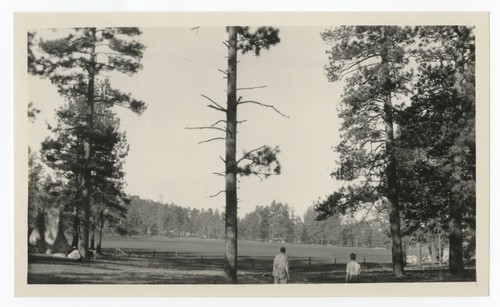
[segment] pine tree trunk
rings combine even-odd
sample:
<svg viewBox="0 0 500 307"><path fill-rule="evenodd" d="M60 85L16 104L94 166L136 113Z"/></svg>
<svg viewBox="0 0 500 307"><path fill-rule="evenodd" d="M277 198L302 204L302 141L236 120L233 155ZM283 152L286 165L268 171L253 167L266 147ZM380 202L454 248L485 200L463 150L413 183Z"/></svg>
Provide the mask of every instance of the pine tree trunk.
<svg viewBox="0 0 500 307"><path fill-rule="evenodd" d="M84 174L82 183L83 185L82 195L83 215L83 220L81 226L79 245L79 250L82 257L84 259L88 258L89 241L90 227L90 208L92 188L91 183L91 171L89 166L90 162L88 162L88 169L84 170ZM90 160L90 143L85 141L85 156L86 160Z"/></svg>
<svg viewBox="0 0 500 307"><path fill-rule="evenodd" d="M79 231L80 225L79 211L78 204L76 204L74 210L73 225L73 233L71 246L73 247L77 247L78 246L79 238Z"/></svg>
<svg viewBox="0 0 500 307"><path fill-rule="evenodd" d="M442 257L443 253L442 248L441 231L442 230L439 230L438 235L438 250L439 264L442 265Z"/></svg>
<svg viewBox="0 0 500 307"><path fill-rule="evenodd" d="M419 240L417 243L417 265L418 269L422 269L421 252L421 243Z"/></svg>
<svg viewBox="0 0 500 307"><path fill-rule="evenodd" d="M98 254L102 254L102 241L104 222L104 212L105 211L101 210L99 218L99 242L97 246L97 252Z"/></svg>
<svg viewBox="0 0 500 307"><path fill-rule="evenodd" d="M397 191L397 181L396 162L393 145L394 140L393 133L392 113L392 109L390 101L390 97L388 97L386 104L386 148L389 160L386 171L388 186L389 215L390 231L392 242L392 254L393 274L396 276L403 276L404 272L402 254L402 252L399 206L399 201Z"/></svg>
<svg viewBox="0 0 500 307"><path fill-rule="evenodd" d="M450 217L449 226L449 272L454 275L463 275L463 258L462 235L462 227L461 229L462 216L460 211L454 200L450 197L449 213Z"/></svg>
<svg viewBox="0 0 500 307"><path fill-rule="evenodd" d="M91 231L90 248L91 250L95 250L95 232L96 226L95 228L95 223L93 220L91 223Z"/></svg>
<svg viewBox="0 0 500 307"><path fill-rule="evenodd" d="M236 155L237 112L236 88L237 68L237 27L229 27L228 70L227 93L227 99L226 122L227 126L226 137L226 149L225 162L226 168L225 172L226 190L225 189L226 199L225 234L225 272L228 283L237 284L237 183L236 178L237 174Z"/></svg>
<svg viewBox="0 0 500 307"><path fill-rule="evenodd" d="M392 254L393 274L396 276L404 276L404 267L402 246L400 224L399 201L397 185L397 167L395 154L394 141L393 116L393 110L391 96L392 81L390 79L389 75L386 75L384 85L383 85L386 89L386 94L384 98L384 116L386 139L385 138L386 152L388 160L386 171L388 194L390 231L392 242ZM381 59L382 65L389 65L387 58L388 54L387 43L385 43L381 51ZM384 32L384 28L382 26L382 38L387 40L387 36ZM387 69L385 73L389 74L389 69Z"/></svg>
<svg viewBox="0 0 500 307"><path fill-rule="evenodd" d="M462 225L462 213L459 205L453 196L453 192L450 191L449 218L449 270L452 275L463 275L463 264ZM462 112L461 118L465 119L469 116L467 114L466 99L461 98L465 89L463 85L464 77L462 70L464 67L465 62L464 55L462 52L466 48L463 41L459 38L455 54L456 68L454 74L454 100L456 100L457 106ZM460 166L461 157L457 154L451 158L452 172L452 182L454 186L462 181L462 170ZM455 25L455 31L462 36L460 30ZM466 121L462 120L459 127L463 128Z"/></svg>
<svg viewBox="0 0 500 307"><path fill-rule="evenodd" d="M432 237L430 244L431 258L431 262L432 264L436 264L437 263L439 258L438 253L438 249L436 245L436 241L434 237Z"/></svg>
<svg viewBox="0 0 500 307"><path fill-rule="evenodd" d="M79 250L82 258L87 259L89 255L88 251L89 247L89 242L91 206L92 185L91 178L92 174L91 165L93 152L91 136L87 136L84 141L84 159L85 163L82 186L83 186L82 193L83 220L79 244ZM96 28L91 28L91 35L93 36L94 42L91 53L91 57L88 69L89 76L89 80L87 92L87 104L88 108L87 121L88 128L90 133L93 132L94 102L95 62L96 58L95 51Z"/></svg>

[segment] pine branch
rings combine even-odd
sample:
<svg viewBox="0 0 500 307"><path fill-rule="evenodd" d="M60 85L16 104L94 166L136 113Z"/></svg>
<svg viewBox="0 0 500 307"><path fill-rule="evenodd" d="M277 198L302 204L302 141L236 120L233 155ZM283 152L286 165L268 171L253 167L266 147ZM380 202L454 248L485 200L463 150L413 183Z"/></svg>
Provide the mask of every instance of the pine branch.
<svg viewBox="0 0 500 307"><path fill-rule="evenodd" d="M95 55L102 54L108 57L112 56L116 56L119 57L123 56L122 54L114 52L112 52L98 51L94 53L97 54ZM96 62L99 64L103 64L105 63Z"/></svg>
<svg viewBox="0 0 500 307"><path fill-rule="evenodd" d="M378 57L380 55L378 54L373 54L369 56L367 56L356 61L355 61L348 66L340 70L341 74L342 75L346 75L343 73L349 70L355 66L358 65L367 60L374 57ZM363 67L368 67L379 63L370 63L372 64L368 64L365 66Z"/></svg>
<svg viewBox="0 0 500 307"><path fill-rule="evenodd" d="M126 105L118 104L113 103L113 106L117 106L132 110L132 108Z"/></svg>
<svg viewBox="0 0 500 307"><path fill-rule="evenodd" d="M265 145L259 147L249 151L242 156L236 163L238 165L241 161L245 159L253 152L257 151L266 147Z"/></svg>
<svg viewBox="0 0 500 307"><path fill-rule="evenodd" d="M225 138L221 137L216 137L218 138L214 138L202 141L197 144L201 144L206 143L213 141L218 140L225 140Z"/></svg>
<svg viewBox="0 0 500 307"><path fill-rule="evenodd" d="M190 130L197 130L208 129L217 130L221 131L226 132L226 129L221 128L217 127L209 126L205 126L207 127L186 127L183 129Z"/></svg>
<svg viewBox="0 0 500 307"><path fill-rule="evenodd" d="M379 196L379 199L376 200L372 202L370 207L366 213L361 219L354 227L356 228L362 224L360 223L363 223L366 219L374 206L380 198Z"/></svg>
<svg viewBox="0 0 500 307"><path fill-rule="evenodd" d="M227 192L224 190L222 190L217 193L209 196L207 197L212 198L216 197L222 193L223 193Z"/></svg>
<svg viewBox="0 0 500 307"><path fill-rule="evenodd" d="M212 99L207 96L202 94L201 96L205 98L214 104L216 106L208 105L208 107L210 107L223 112L226 112L226 109L224 108Z"/></svg>
<svg viewBox="0 0 500 307"><path fill-rule="evenodd" d="M260 86L251 87L241 88L237 88L237 90L250 90L254 89L265 88L269 86L267 85L264 85Z"/></svg>
<svg viewBox="0 0 500 307"><path fill-rule="evenodd" d="M220 111L226 113L226 110L224 109L219 108L211 105L207 105L207 107L212 108L218 111Z"/></svg>
<svg viewBox="0 0 500 307"><path fill-rule="evenodd" d="M260 181L263 181L263 177L262 179L261 175L266 177L273 176L278 176L278 174L274 173L269 173L261 172L251 171L247 174L246 175L250 174L254 175L260 179Z"/></svg>
<svg viewBox="0 0 500 307"><path fill-rule="evenodd" d="M290 117L282 113L276 108L272 105L270 105L264 104L256 101L250 100L246 100L248 101L241 101L237 103L240 104L244 104L248 103L252 104L256 104L263 107L271 108L276 112L282 116L286 118L290 118Z"/></svg>
<svg viewBox="0 0 500 307"><path fill-rule="evenodd" d="M211 125L211 127L213 127L222 122L225 123L226 123L226 120L218 120L218 121Z"/></svg>

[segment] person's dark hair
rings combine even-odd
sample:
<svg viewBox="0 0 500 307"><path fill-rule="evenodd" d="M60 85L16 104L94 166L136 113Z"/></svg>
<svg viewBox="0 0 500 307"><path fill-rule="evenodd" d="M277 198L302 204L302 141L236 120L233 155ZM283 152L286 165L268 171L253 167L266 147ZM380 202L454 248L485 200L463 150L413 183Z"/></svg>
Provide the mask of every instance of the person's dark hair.
<svg viewBox="0 0 500 307"><path fill-rule="evenodd" d="M285 247L281 247L280 250L280 252L285 253L286 251Z"/></svg>
<svg viewBox="0 0 500 307"><path fill-rule="evenodd" d="M357 259L356 258L356 254L355 253L351 253L350 255L350 259L353 260Z"/></svg>

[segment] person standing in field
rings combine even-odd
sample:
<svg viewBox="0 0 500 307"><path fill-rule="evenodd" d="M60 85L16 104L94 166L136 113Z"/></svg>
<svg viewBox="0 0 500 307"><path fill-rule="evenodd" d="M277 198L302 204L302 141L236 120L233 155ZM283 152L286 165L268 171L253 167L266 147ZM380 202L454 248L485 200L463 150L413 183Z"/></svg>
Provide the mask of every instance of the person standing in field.
<svg viewBox="0 0 500 307"><path fill-rule="evenodd" d="M275 256L273 263L273 269L274 283L277 284L286 284L288 280L290 278L288 264L288 259L287 255L285 255L286 250L284 246L280 248L280 253Z"/></svg>
<svg viewBox="0 0 500 307"><path fill-rule="evenodd" d="M348 283L359 283L360 281L361 268L359 264L355 261L356 259L356 254L351 252L350 257L350 261L347 265L346 272L346 277L345 282Z"/></svg>

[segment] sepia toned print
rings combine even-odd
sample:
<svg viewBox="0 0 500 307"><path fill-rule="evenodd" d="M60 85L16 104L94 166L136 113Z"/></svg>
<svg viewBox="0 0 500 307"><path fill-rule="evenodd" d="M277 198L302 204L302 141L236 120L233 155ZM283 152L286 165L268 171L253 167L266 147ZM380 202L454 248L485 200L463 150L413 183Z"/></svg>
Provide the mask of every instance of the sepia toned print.
<svg viewBox="0 0 500 307"><path fill-rule="evenodd" d="M268 14L221 14L217 22L211 22L213 14L193 14L189 24L177 13L168 22L155 13L148 22L128 16L110 14L109 22L93 21L94 15L77 14L72 16L87 23L75 27L65 14L55 14L53 21L28 22L30 14L17 15L16 49L23 51L16 77L16 100L29 110L16 110L16 150L23 154L15 164L28 174L17 179L16 243L24 258L16 262L16 285L19 295L33 295L39 286L66 287L71 284L91 286L99 296L104 285L118 295L179 295L180 284L197 288L197 294L187 291L185 295L336 295L339 284L356 282L341 295L412 295L410 284L418 283L423 295L484 295L488 277L487 256L488 198L478 191L487 188L487 150L486 132L476 120L489 104L481 94L486 89L487 61L485 23L479 21L481 14L468 14L468 23L458 21L459 14L446 14L447 22L432 14L421 14L422 23L401 23L401 15L389 14L389 22L374 13L366 26L343 14L289 14L295 22ZM278 276L275 258L286 259L286 276ZM241 16L236 27L231 16Z"/></svg>

